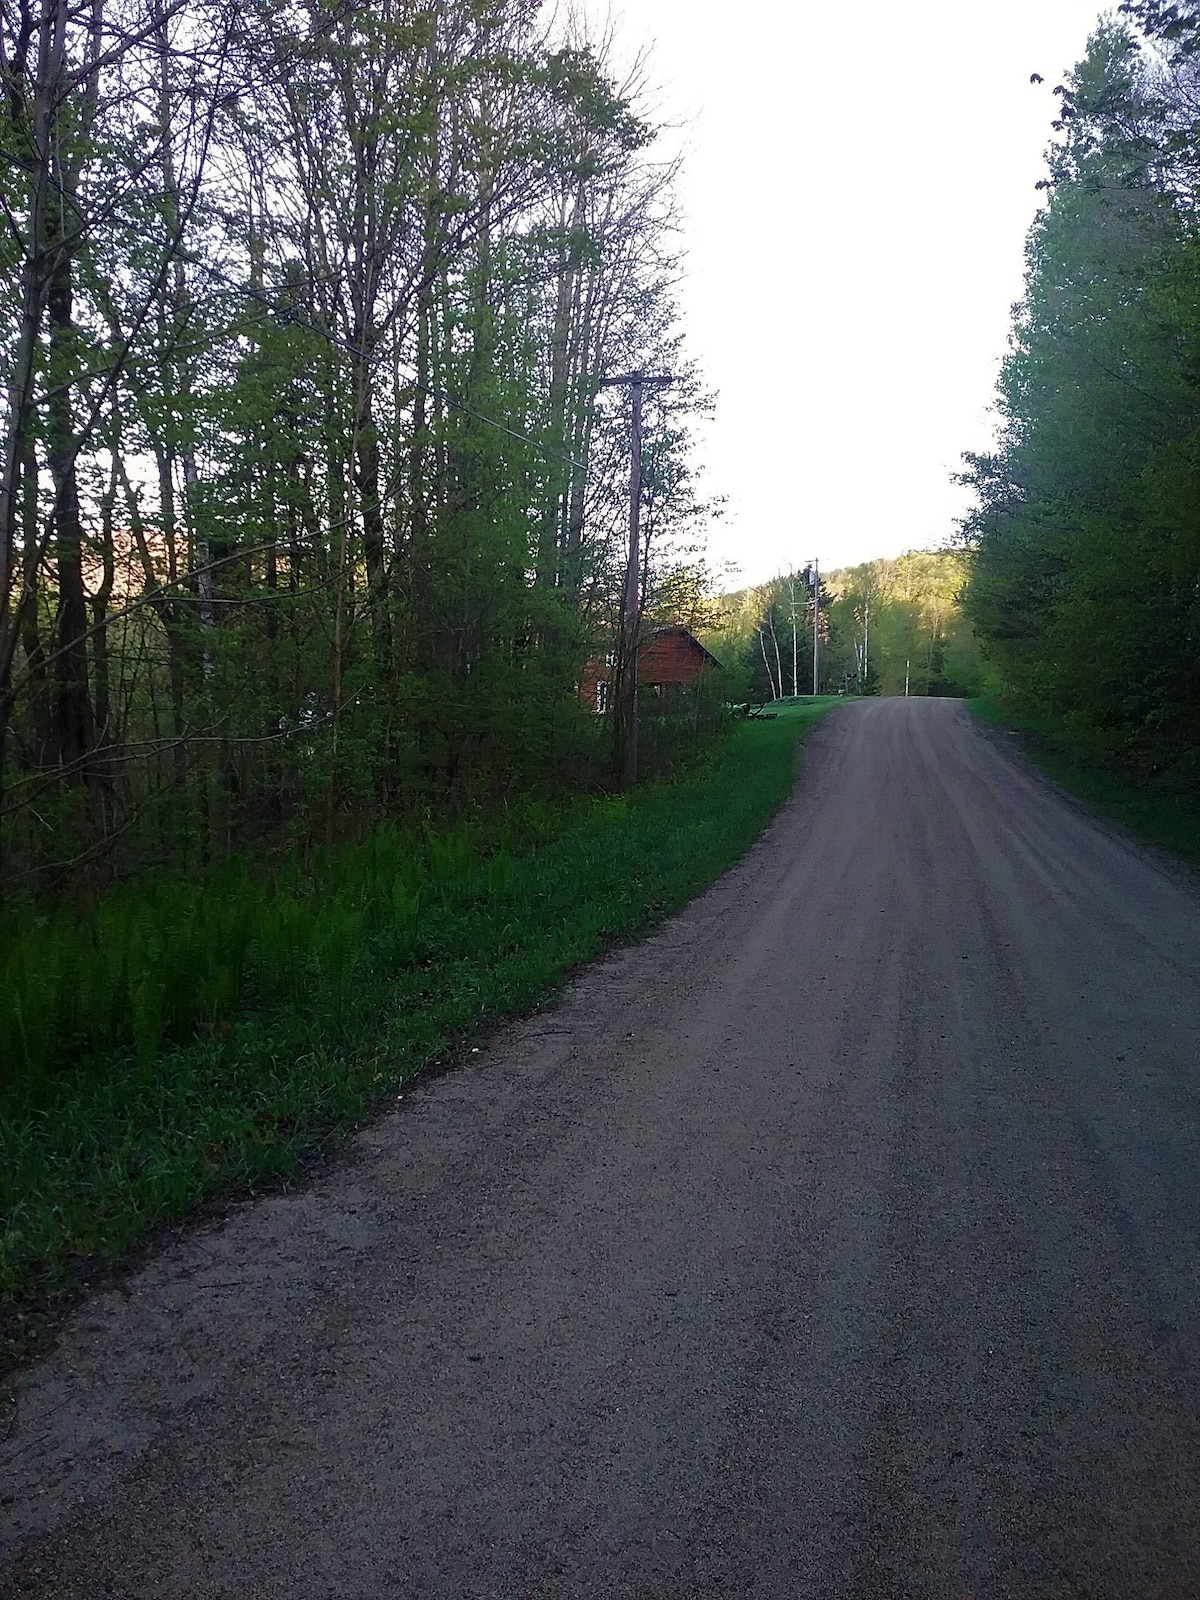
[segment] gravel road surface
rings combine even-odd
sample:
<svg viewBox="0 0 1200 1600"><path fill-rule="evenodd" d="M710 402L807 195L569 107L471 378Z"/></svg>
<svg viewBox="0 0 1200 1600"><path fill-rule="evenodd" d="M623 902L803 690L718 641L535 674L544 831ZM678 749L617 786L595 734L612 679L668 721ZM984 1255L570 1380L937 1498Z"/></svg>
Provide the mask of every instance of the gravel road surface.
<svg viewBox="0 0 1200 1600"><path fill-rule="evenodd" d="M502 1029L468 1067L415 1087L358 1141L354 1159L303 1193L253 1204L179 1241L117 1290L81 1306L53 1357L21 1378L4 1410L2 1596L425 1600L1195 1600L1200 1594L1200 902L1193 880L1089 820L952 701L848 703L813 735L798 791L747 859L647 942L584 971L555 1009Z"/></svg>

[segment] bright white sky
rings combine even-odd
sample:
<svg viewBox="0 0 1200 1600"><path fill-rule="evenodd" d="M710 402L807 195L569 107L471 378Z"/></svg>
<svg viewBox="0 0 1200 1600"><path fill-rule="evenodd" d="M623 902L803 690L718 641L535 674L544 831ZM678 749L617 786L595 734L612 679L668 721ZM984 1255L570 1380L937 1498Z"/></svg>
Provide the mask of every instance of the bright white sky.
<svg viewBox="0 0 1200 1600"><path fill-rule="evenodd" d="M677 124L686 159L682 190L688 270L680 297L689 346L720 398L703 450L709 490L728 496L728 515L709 540L713 561L735 563L737 582L756 583L816 556L824 569L944 543L965 501L950 480L963 450L986 447L993 433L989 413L1012 304L1021 295L1024 236L1036 209L1056 82L1082 55L1103 0L819 0L614 0L611 12L624 56L648 45L661 114ZM587 0L597 21L609 14L603 0Z"/></svg>

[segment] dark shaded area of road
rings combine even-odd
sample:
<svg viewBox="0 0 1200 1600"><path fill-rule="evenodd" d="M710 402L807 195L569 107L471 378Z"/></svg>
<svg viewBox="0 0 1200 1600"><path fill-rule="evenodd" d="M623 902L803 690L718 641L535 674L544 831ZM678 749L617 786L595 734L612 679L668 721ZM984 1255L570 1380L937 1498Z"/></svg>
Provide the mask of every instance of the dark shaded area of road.
<svg viewBox="0 0 1200 1600"><path fill-rule="evenodd" d="M555 1010L502 1030L471 1067L416 1088L361 1139L357 1160L303 1194L260 1202L175 1246L127 1285L80 1310L55 1357L20 1381L5 1444L4 1596L239 1597L320 1600L768 1600L1179 1600L1200 1595L1200 903L1191 880L1087 819L953 702L893 700L846 705L814 737L797 794L747 859L646 944L589 968Z"/></svg>

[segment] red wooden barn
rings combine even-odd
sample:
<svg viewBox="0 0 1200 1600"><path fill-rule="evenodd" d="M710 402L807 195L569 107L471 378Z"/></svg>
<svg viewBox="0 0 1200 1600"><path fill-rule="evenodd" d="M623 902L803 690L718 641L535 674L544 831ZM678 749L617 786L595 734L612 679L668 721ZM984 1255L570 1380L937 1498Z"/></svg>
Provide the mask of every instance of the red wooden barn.
<svg viewBox="0 0 1200 1600"><path fill-rule="evenodd" d="M717 660L686 627L676 625L656 628L638 648L638 682L640 691L669 698L672 691L694 682L706 670L721 666ZM610 651L603 657L592 658L585 665L580 686L581 695L590 708L600 715L610 709L616 659L615 652Z"/></svg>

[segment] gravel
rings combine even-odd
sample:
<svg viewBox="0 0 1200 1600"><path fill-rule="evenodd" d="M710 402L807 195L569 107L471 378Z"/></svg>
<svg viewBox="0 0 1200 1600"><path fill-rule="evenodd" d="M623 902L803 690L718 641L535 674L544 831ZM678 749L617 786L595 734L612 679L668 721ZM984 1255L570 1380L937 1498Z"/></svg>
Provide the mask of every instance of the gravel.
<svg viewBox="0 0 1200 1600"><path fill-rule="evenodd" d="M354 1157L303 1192L256 1202L184 1238L72 1317L53 1356L19 1377L4 1412L2 1597L277 1597L281 1600L966 1600L1176 1600L1200 1594L1200 898L1191 877L1088 818L954 701L892 700L846 704L811 737L797 793L744 861L645 943L584 970L555 1008L500 1029L464 1068L413 1087L357 1140Z"/></svg>

